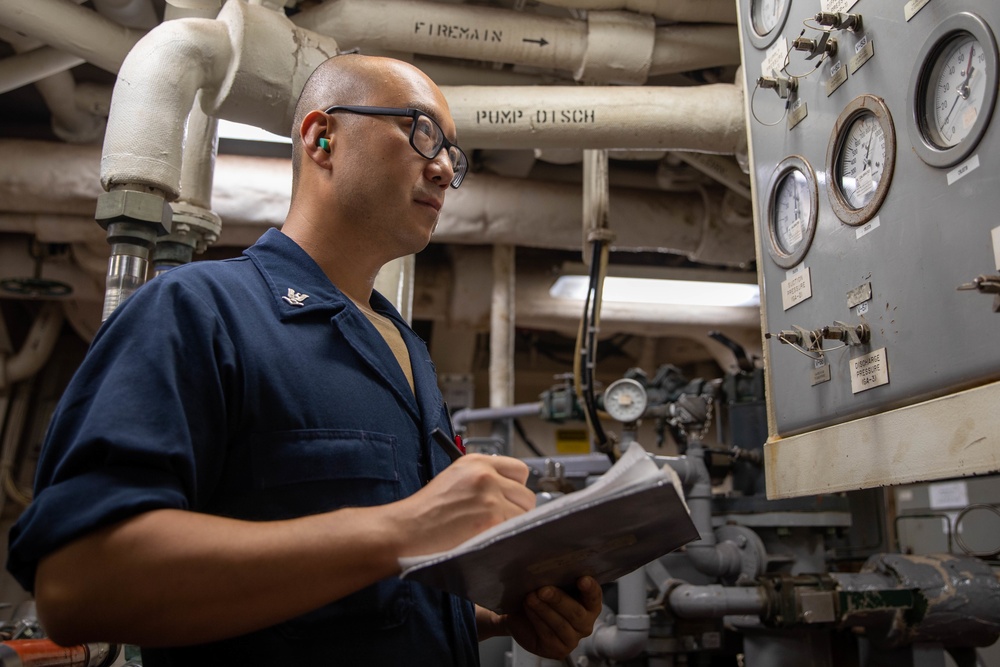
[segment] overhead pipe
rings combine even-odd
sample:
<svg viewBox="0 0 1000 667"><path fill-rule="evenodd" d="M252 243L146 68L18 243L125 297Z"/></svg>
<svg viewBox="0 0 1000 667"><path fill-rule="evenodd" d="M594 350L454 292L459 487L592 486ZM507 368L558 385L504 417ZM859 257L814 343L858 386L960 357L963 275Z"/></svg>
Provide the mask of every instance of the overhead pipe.
<svg viewBox="0 0 1000 667"><path fill-rule="evenodd" d="M735 154L745 142L745 124L741 88L732 84L711 84L691 87L593 87L506 86L500 99L495 88L482 86L442 87L458 130L462 147L516 149L553 148L664 149L729 154Z"/></svg>
<svg viewBox="0 0 1000 667"><path fill-rule="evenodd" d="M46 46L41 47L0 60L0 94L11 91L82 64L85 60L75 55Z"/></svg>
<svg viewBox="0 0 1000 667"><path fill-rule="evenodd" d="M644 14L649 14L657 18L669 21L684 22L736 23L736 4L728 0L538 0L544 5L586 10L624 10Z"/></svg>
<svg viewBox="0 0 1000 667"><path fill-rule="evenodd" d="M33 376L47 361L53 350L64 320L62 304L50 301L43 304L34 320L23 344L16 354L0 359L0 390L3 390L15 383Z"/></svg>
<svg viewBox="0 0 1000 667"><path fill-rule="evenodd" d="M150 29L160 23L151 0L93 0L94 6L99 13L124 26L146 30Z"/></svg>
<svg viewBox="0 0 1000 667"><path fill-rule="evenodd" d="M648 76L740 64L736 26L701 25L656 27L653 18L628 12L590 12L586 20L527 14L509 10L410 0L330 0L291 17L295 24L334 37L343 48L363 47L570 71L576 80L599 83L643 84Z"/></svg>
<svg viewBox="0 0 1000 667"><path fill-rule="evenodd" d="M500 243L526 247L579 250L581 184L577 183L556 183L473 173L459 189L449 193L433 238L434 242L466 244ZM726 202L740 199L738 195L711 196L707 204L698 193L669 193L616 186L611 190L609 220L617 235L614 248L620 250L678 253L703 262L731 265L746 264L754 259L753 226L750 217L732 218L727 215ZM81 234L100 233L96 227L91 229L94 201L101 193L96 148L25 140L0 140L0 151L9 158L0 162L0 212L31 213L31 219L0 216L0 231L40 230L74 240ZM232 248L249 246L267 226L280 226L287 211L291 179L290 163L285 159L219 155L212 197L213 208L227 223L219 242ZM48 225L49 213L69 216L61 226ZM52 162L58 161L62 168L53 171Z"/></svg>
<svg viewBox="0 0 1000 667"><path fill-rule="evenodd" d="M68 0L6 0L0 3L0 24L58 49L77 56L101 68L113 73L118 72L126 56L143 35L145 31L124 27L90 9L82 7Z"/></svg>

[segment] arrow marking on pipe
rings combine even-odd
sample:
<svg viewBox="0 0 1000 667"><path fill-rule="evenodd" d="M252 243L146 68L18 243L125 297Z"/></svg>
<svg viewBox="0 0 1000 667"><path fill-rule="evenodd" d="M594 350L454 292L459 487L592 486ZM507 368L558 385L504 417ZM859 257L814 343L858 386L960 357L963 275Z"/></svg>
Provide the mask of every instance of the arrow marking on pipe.
<svg viewBox="0 0 1000 667"><path fill-rule="evenodd" d="M521 41L531 43L537 43L541 47L542 47L550 43L543 37L539 39L531 39L523 38Z"/></svg>

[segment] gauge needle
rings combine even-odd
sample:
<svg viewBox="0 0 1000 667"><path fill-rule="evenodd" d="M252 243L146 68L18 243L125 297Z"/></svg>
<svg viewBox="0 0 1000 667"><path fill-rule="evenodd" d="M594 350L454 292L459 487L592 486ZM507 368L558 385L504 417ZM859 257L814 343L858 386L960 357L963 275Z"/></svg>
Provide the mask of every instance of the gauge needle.
<svg viewBox="0 0 1000 667"><path fill-rule="evenodd" d="M868 142L866 146L866 150L865 157L863 161L863 166L870 169L870 165L869 156L871 143L874 136L874 130L870 132Z"/></svg>
<svg viewBox="0 0 1000 667"><path fill-rule="evenodd" d="M942 130L948 123L953 112L956 107L957 103L960 99L968 99L971 93L969 85L972 75L975 70L972 61L975 46L974 43L970 49L969 62L963 82L957 88L957 95L948 113L940 127Z"/></svg>

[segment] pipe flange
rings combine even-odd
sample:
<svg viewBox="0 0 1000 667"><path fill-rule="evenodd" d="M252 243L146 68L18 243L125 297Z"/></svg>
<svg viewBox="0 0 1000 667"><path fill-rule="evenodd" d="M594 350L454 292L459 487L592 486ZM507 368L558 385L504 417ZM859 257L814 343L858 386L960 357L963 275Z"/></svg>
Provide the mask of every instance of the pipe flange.
<svg viewBox="0 0 1000 667"><path fill-rule="evenodd" d="M221 231L221 218L211 210L184 202L179 201L172 203L174 231L170 236L176 236L177 242L190 243L197 253L202 253L210 246L217 242Z"/></svg>
<svg viewBox="0 0 1000 667"><path fill-rule="evenodd" d="M751 529L743 526L735 525L725 525L715 529L716 543L731 542L739 549L740 559L740 571L735 581L735 585L748 585L754 582L765 571L767 560L767 551L761 538Z"/></svg>

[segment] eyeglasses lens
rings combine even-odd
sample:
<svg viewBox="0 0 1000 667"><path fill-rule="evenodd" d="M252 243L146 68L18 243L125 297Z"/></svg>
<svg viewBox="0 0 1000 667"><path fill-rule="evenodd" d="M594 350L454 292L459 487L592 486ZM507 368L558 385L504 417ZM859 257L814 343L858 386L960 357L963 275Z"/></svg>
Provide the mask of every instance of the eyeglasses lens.
<svg viewBox="0 0 1000 667"><path fill-rule="evenodd" d="M411 136L414 148L424 157L433 160L444 145L445 139L443 132L436 122L426 115L418 114L414 120ZM468 167L464 154L456 145L448 146L447 152L455 175L452 181L452 186L457 187L463 179Z"/></svg>

